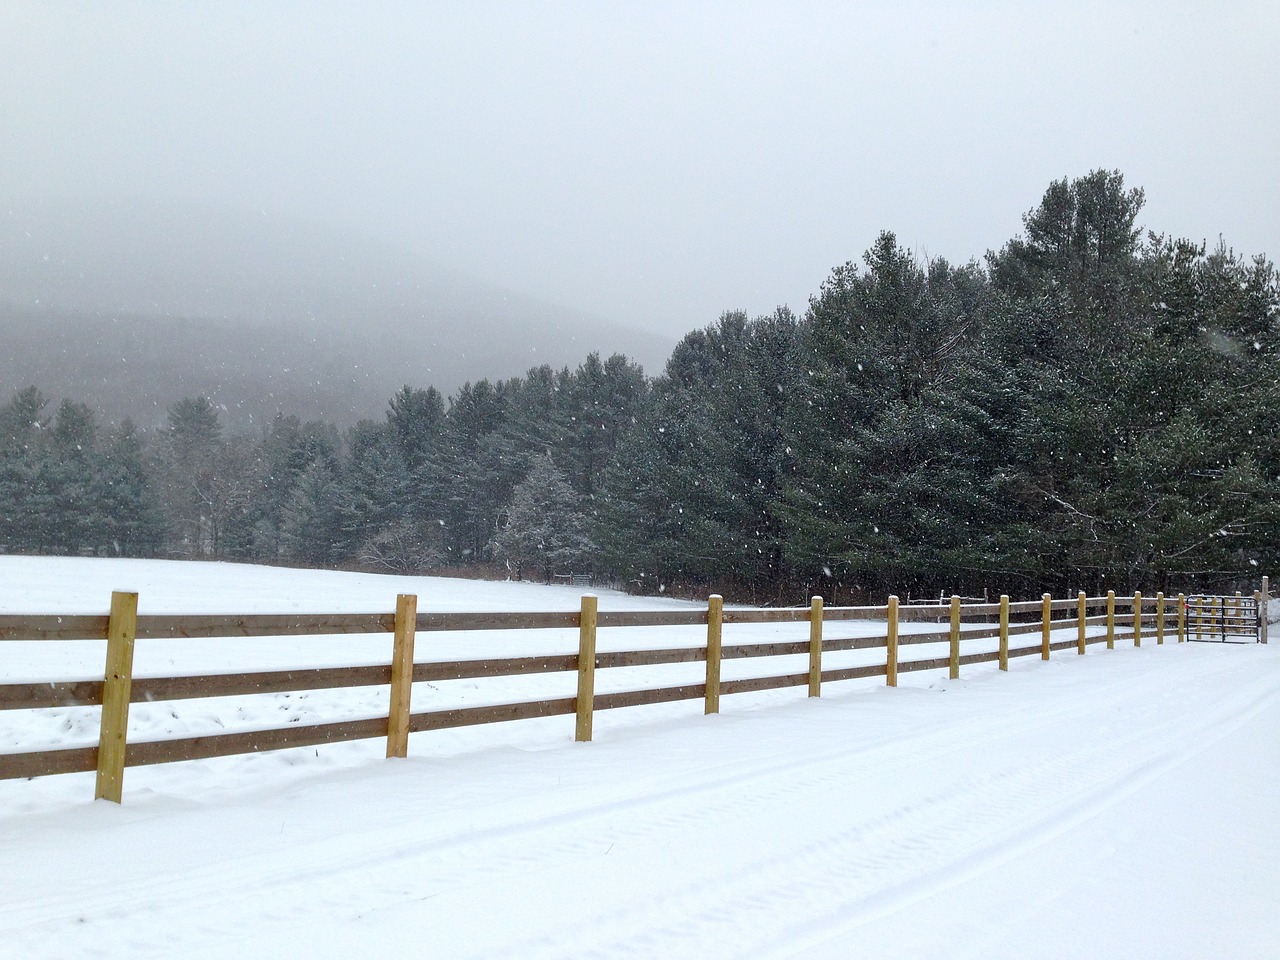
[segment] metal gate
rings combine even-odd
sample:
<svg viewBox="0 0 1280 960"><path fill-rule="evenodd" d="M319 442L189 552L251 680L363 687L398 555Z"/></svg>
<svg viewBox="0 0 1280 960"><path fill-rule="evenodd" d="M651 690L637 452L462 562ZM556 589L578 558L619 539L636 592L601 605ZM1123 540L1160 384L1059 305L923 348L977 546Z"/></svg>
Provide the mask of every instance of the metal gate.
<svg viewBox="0 0 1280 960"><path fill-rule="evenodd" d="M1193 595L1186 598L1186 635L1188 640L1205 642L1246 643L1264 642L1259 603L1254 596L1230 595Z"/></svg>

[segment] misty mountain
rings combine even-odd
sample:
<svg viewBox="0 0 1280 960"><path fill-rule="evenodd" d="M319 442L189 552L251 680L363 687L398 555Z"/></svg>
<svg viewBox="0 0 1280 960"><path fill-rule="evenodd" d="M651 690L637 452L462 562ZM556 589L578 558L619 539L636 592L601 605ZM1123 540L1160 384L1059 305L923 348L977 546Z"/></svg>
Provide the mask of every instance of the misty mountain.
<svg viewBox="0 0 1280 960"><path fill-rule="evenodd" d="M544 363L574 367L591 352L625 354L653 373L660 369L673 345L668 339L535 300L447 270L400 246L311 224L208 207L116 203L8 204L0 208L0 386L6 394L32 383L53 399L64 396L90 403L111 419L129 416L145 427L162 421L168 406L181 396L206 395L225 411L224 422L235 427L268 420L278 411L340 423L382 415L391 394L402 385L435 386L447 394L468 380L505 378Z"/></svg>

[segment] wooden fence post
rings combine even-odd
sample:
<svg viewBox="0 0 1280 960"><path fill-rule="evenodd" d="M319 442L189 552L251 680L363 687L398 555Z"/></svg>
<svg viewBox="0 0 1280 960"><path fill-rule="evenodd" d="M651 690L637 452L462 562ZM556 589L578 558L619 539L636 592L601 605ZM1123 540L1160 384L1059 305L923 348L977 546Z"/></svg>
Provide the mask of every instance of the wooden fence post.
<svg viewBox="0 0 1280 960"><path fill-rule="evenodd" d="M391 669L391 681L386 754L387 758L406 758L407 754L414 660L414 649L417 614L417 596L412 594L401 594L397 596Z"/></svg>
<svg viewBox="0 0 1280 960"><path fill-rule="evenodd" d="M1078 636L1077 641L1079 655L1085 655L1087 647L1087 595L1085 591L1079 591L1077 599Z"/></svg>
<svg viewBox="0 0 1280 960"><path fill-rule="evenodd" d="M708 620L705 703L704 713L708 715L719 712L723 613L723 598L719 595L710 595L708 603Z"/></svg>
<svg viewBox="0 0 1280 960"><path fill-rule="evenodd" d="M898 649L898 615L899 597L892 595L888 597L887 610L887 641L886 684L891 687L896 687L897 683Z"/></svg>
<svg viewBox="0 0 1280 960"><path fill-rule="evenodd" d="M1204 612L1204 603L1202 597L1196 597L1194 601L1194 613L1195 639L1199 641L1203 640Z"/></svg>
<svg viewBox="0 0 1280 960"><path fill-rule="evenodd" d="M597 596L587 594L581 597L580 628L580 639L578 661L578 675L575 740L579 742L589 742L592 738L594 694L594 677L596 656Z"/></svg>
<svg viewBox="0 0 1280 960"><path fill-rule="evenodd" d="M1269 576L1264 576L1261 581L1259 613L1260 611L1260 623L1259 627L1260 633L1259 639L1262 644L1268 644L1269 596Z"/></svg>
<svg viewBox="0 0 1280 960"><path fill-rule="evenodd" d="M1157 645L1163 645L1164 641L1165 627L1165 599L1163 591L1158 591L1156 595L1156 627Z"/></svg>
<svg viewBox="0 0 1280 960"><path fill-rule="evenodd" d="M1001 595L1000 600L999 623L999 669L1006 672L1009 667L1009 611L1010 599L1008 595Z"/></svg>
<svg viewBox="0 0 1280 960"><path fill-rule="evenodd" d="M823 627L823 598L815 595L811 600L810 616L809 667L809 674L808 693L809 697L820 697L821 689L822 643Z"/></svg>
<svg viewBox="0 0 1280 960"><path fill-rule="evenodd" d="M1178 643L1186 642L1186 623L1187 601L1185 594L1179 593L1177 600L1177 629Z"/></svg>
<svg viewBox="0 0 1280 960"><path fill-rule="evenodd" d="M962 606L962 598L958 595L953 595L951 599L950 612L950 625L949 678L954 680L959 678L960 664L960 637Z"/></svg>
<svg viewBox="0 0 1280 960"><path fill-rule="evenodd" d="M95 798L121 803L131 685L138 600L138 593L113 592L109 616L99 746L98 750Z"/></svg>
<svg viewBox="0 0 1280 960"><path fill-rule="evenodd" d="M1106 611L1107 649L1114 649L1115 641L1115 590L1109 590L1107 594Z"/></svg>
<svg viewBox="0 0 1280 960"><path fill-rule="evenodd" d="M1133 602L1134 619L1133 636L1135 647L1141 647L1142 614L1142 595L1140 591L1135 591Z"/></svg>
<svg viewBox="0 0 1280 960"><path fill-rule="evenodd" d="M1042 632L1041 655L1042 661L1050 660L1052 623L1052 595L1045 592L1042 596Z"/></svg>

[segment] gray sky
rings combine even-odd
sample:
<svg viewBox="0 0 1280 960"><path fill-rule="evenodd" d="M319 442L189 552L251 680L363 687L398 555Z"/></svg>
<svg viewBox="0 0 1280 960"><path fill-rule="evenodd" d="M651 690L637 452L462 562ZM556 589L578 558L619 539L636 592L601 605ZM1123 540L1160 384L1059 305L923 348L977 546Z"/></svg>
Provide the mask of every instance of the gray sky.
<svg viewBox="0 0 1280 960"><path fill-rule="evenodd" d="M1146 226L1213 242L1220 233L1240 252L1280 255L1279 3L1263 3L598 3L34 3L6 0L0 8L0 199L128 197L223 205L328 223L406 244L449 267L550 301L672 335L712 322L724 308L763 313L784 302L800 311L835 264L859 257L884 227L921 253L965 261L1011 238L1052 179L1113 167L1147 191Z"/></svg>

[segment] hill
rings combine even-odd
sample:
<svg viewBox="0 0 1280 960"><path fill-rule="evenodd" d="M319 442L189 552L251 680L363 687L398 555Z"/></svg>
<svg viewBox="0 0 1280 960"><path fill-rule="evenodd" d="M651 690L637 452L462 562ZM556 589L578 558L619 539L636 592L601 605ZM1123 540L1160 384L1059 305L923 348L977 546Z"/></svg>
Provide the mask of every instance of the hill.
<svg viewBox="0 0 1280 960"><path fill-rule="evenodd" d="M6 204L0 221L0 382L14 389L34 383L53 398L68 396L94 405L110 420L130 415L143 426L159 422L170 403L183 396L204 394L227 411L224 419L231 427L263 421L279 410L342 424L382 415L390 395L402 385L435 386L447 394L468 380L505 378L541 364L576 366L591 352L624 354L657 373L673 345L665 338L539 301L451 272L400 246L319 226L213 208L101 203Z"/></svg>

